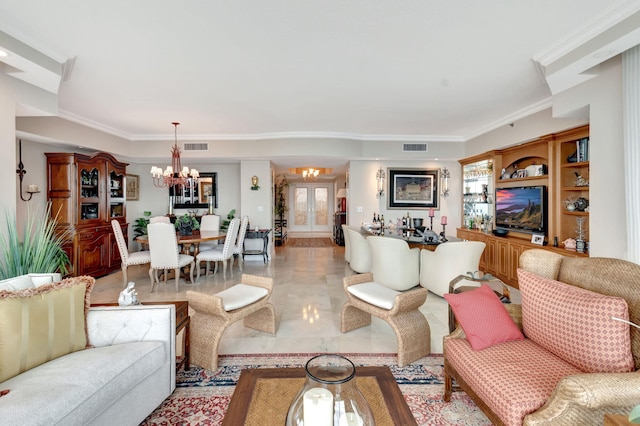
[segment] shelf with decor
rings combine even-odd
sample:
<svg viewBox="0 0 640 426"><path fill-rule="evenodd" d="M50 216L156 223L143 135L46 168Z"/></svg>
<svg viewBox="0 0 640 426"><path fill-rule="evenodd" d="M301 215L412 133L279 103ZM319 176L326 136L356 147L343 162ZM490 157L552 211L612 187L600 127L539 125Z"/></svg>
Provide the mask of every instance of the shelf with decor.
<svg viewBox="0 0 640 426"><path fill-rule="evenodd" d="M590 168L588 152L589 144L589 126L584 126L579 128L570 130L556 135L555 142L557 160L557 184L559 188L557 192L557 221L556 234L560 243L572 239L576 240L576 253L587 253L587 244L589 236L589 176Z"/></svg>
<svg viewBox="0 0 640 426"><path fill-rule="evenodd" d="M475 157L467 159L461 161L462 172L463 178L462 182L463 188L463 207L462 216L464 219L464 226L476 229L492 230L492 224L494 213L493 199L494 193L493 157L489 154L479 157Z"/></svg>

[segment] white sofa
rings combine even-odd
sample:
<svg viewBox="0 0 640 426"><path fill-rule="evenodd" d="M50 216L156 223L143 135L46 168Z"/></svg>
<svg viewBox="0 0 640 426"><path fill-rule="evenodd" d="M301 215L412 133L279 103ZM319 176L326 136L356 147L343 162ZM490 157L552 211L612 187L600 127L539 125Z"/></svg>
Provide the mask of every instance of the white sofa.
<svg viewBox="0 0 640 426"><path fill-rule="evenodd" d="M0 424L12 425L138 425L175 390L175 305L162 305L144 306L140 305L131 307L98 307L89 309L86 325L91 348L76 351L41 364L0 383L0 390L9 390L7 394L0 397ZM7 288L7 280L0 282L0 289Z"/></svg>

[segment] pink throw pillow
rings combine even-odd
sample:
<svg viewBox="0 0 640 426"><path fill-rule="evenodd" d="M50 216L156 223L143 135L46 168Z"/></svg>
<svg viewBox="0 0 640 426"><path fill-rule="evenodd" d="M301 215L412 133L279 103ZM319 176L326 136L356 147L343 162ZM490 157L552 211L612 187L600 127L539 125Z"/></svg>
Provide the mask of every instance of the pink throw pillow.
<svg viewBox="0 0 640 426"><path fill-rule="evenodd" d="M483 284L477 289L457 294L445 294L444 297L450 305L457 320L463 329L471 346L475 350L480 350L503 342L515 340L523 340L524 336L507 312L498 297L488 285Z"/></svg>
<svg viewBox="0 0 640 426"><path fill-rule="evenodd" d="M631 348L629 325L610 319L614 316L629 321L627 302L623 298L604 295L565 283L539 276L518 268L519 288L521 292L523 329L527 337L546 349L585 372L594 373L598 372L609 373L634 371L634 364Z"/></svg>

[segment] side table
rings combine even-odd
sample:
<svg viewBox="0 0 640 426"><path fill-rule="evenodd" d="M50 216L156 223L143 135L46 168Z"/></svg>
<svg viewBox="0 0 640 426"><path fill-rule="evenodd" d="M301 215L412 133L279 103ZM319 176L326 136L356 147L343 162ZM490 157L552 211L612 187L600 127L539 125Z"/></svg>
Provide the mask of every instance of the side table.
<svg viewBox="0 0 640 426"><path fill-rule="evenodd" d="M186 371L190 369L189 345L190 333L190 318L188 312L188 301L172 301L170 302L145 302L141 305L166 305L171 304L175 305L176 315L176 337L184 328L183 351L184 356L181 362L176 367L178 370L183 364ZM92 303L91 306L119 306L118 303Z"/></svg>
<svg viewBox="0 0 640 426"><path fill-rule="evenodd" d="M459 275L450 282L449 289L449 293L457 294L476 289L483 283L489 284L493 288L494 292L503 303L511 303L508 288L501 280L492 276L489 278L473 278L468 275ZM450 305L448 305L449 327L449 333L451 333L455 330L456 324L456 320ZM502 287L502 293L497 291L496 287ZM465 283L469 284L471 285L465 285Z"/></svg>
<svg viewBox="0 0 640 426"><path fill-rule="evenodd" d="M268 239L271 229L260 229L256 230L247 230L246 232L245 239L263 239L263 250L243 250L242 256L244 261L244 255L262 255L265 264L269 260L268 255Z"/></svg>

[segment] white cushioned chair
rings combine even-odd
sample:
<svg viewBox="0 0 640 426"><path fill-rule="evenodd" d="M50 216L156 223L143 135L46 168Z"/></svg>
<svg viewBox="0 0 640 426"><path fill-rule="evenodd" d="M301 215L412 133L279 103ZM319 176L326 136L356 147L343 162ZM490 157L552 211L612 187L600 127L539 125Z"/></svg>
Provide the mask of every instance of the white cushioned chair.
<svg viewBox="0 0 640 426"><path fill-rule="evenodd" d="M344 255L345 261L350 264L351 258L350 239L347 230L350 228L345 224L341 225L343 231L344 243L345 244Z"/></svg>
<svg viewBox="0 0 640 426"><path fill-rule="evenodd" d="M209 262L216 262L215 270L217 271L217 262L223 262L223 276L226 281L227 262L233 257L233 251L239 230L240 222L240 218L235 218L230 221L224 243L213 249L202 251L200 251L196 257L196 263L198 267L197 279L199 280L200 276L200 265L203 261L207 262L206 272L207 276L209 272Z"/></svg>
<svg viewBox="0 0 640 426"><path fill-rule="evenodd" d="M267 333L275 334L276 328L275 308L269 301L273 287L273 278L263 277L243 274L241 282L223 291L213 295L187 290L186 295L191 313L190 334L190 355L192 364L214 371L217 369L218 351L220 340L227 327L237 321L243 319L244 326Z"/></svg>
<svg viewBox="0 0 640 426"><path fill-rule="evenodd" d="M469 272L473 273L479 269L479 265L480 259L485 248L485 243L478 241L462 241L458 242L447 242L439 245L434 252L424 249L421 251L420 280L421 285L433 293L441 297L448 293L450 282L459 275L465 275Z"/></svg>
<svg viewBox="0 0 640 426"><path fill-rule="evenodd" d="M350 242L350 256L351 260L349 264L352 270L358 273L363 273L370 272L371 268L371 250L366 238L358 231L351 228L345 228L345 240L348 238Z"/></svg>
<svg viewBox="0 0 640 426"><path fill-rule="evenodd" d="M160 223L171 223L170 218L167 216L154 216L149 219L149 224Z"/></svg>
<svg viewBox="0 0 640 426"><path fill-rule="evenodd" d="M221 219L219 215L203 215L201 218L200 227L200 231L220 231L220 223ZM218 240L203 242L199 244L199 251L202 251L215 248L218 244Z"/></svg>
<svg viewBox="0 0 640 426"><path fill-rule="evenodd" d="M430 354L430 325L419 309L426 300L428 289L419 286L419 249L410 249L406 242L395 238L371 236L366 238L371 250L371 272L345 277L342 282L348 300L343 306L341 318L341 329L343 333L371 324L371 314L384 320L392 327L397 337L398 355L398 366L404 366Z"/></svg>
<svg viewBox="0 0 640 426"><path fill-rule="evenodd" d="M233 248L233 259L231 263L231 268L233 268L233 263L235 259L238 263L240 273L242 270L244 260L242 255L243 251L244 243L249 222L249 216L244 216L241 223L236 242L235 246Z"/></svg>
<svg viewBox="0 0 640 426"><path fill-rule="evenodd" d="M167 270L171 269L175 270L175 282L176 292L179 291L180 270L186 266L190 266L190 274L191 282L193 282L193 271L195 264L193 256L179 253L175 229L173 224L161 223L148 224L148 239L151 259L149 273L151 281L151 292L153 292L156 283L159 282L157 274L157 269ZM167 272L164 275L164 281L167 282Z"/></svg>
<svg viewBox="0 0 640 426"><path fill-rule="evenodd" d="M141 251L129 253L127 245L119 222L114 219L111 222L116 241L119 251L121 259L121 266L123 277L123 288L127 287L127 268L132 265L139 265L151 263L150 252L148 251Z"/></svg>

